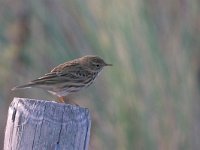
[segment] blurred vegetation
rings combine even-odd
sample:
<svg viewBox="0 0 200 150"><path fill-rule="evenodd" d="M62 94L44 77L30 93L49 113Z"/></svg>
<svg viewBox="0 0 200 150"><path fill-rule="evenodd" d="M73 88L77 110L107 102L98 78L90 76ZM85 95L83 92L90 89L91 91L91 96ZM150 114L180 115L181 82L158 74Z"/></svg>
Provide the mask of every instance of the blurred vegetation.
<svg viewBox="0 0 200 150"><path fill-rule="evenodd" d="M92 132L90 144L90 150L130 150L134 149L139 150L192 150L199 149L200 145L200 121L199 117L200 111L200 98L199 94L200 90L200 20L199 16L200 12L200 4L198 0L173 0L168 1L158 0L112 0L108 1L102 0L58 0L60 1L48 0L41 1L35 0L5 0L7 1L0 0L0 7L0 119L0 136L1 141L0 146L3 147L3 139L8 107L13 98L17 96L24 97L53 100L55 98L46 92L34 89L11 92L10 89L15 86L26 82L36 78L42 75L58 64L84 55L91 54L99 55L109 63L115 64L112 68L106 68L101 75L96 81L95 85L72 96L81 106L87 107L91 110L93 119L92 126Z"/></svg>

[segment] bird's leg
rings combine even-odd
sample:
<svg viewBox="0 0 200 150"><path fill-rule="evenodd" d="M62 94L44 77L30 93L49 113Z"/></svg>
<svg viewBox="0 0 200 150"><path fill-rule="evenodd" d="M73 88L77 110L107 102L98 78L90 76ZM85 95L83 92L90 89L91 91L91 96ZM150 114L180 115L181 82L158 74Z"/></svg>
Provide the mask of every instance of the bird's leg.
<svg viewBox="0 0 200 150"><path fill-rule="evenodd" d="M67 104L72 104L78 106L80 105L77 104L72 100L68 97L60 96L57 101L57 102Z"/></svg>
<svg viewBox="0 0 200 150"><path fill-rule="evenodd" d="M58 102L61 103L65 103L65 100L63 96L62 96L58 98Z"/></svg>

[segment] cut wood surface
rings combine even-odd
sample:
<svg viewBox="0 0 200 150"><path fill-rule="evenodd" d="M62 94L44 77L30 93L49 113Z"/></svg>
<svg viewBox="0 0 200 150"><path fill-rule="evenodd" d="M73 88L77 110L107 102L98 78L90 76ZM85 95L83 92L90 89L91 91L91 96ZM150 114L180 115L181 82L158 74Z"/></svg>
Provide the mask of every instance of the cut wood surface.
<svg viewBox="0 0 200 150"><path fill-rule="evenodd" d="M5 133L4 146L4 150L87 150L89 142L91 122L89 110L75 105L63 104L50 101L29 99L25 98L14 98L13 102L10 105L8 113L7 124Z"/></svg>

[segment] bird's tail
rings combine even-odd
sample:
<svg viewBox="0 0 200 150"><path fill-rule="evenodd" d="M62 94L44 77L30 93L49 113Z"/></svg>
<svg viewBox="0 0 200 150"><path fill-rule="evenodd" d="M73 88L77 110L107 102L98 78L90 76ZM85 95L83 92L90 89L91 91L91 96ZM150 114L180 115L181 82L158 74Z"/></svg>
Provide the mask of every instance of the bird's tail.
<svg viewBox="0 0 200 150"><path fill-rule="evenodd" d="M32 83L28 83L28 84L17 86L11 89L12 91L20 89L30 88L34 86L36 84Z"/></svg>

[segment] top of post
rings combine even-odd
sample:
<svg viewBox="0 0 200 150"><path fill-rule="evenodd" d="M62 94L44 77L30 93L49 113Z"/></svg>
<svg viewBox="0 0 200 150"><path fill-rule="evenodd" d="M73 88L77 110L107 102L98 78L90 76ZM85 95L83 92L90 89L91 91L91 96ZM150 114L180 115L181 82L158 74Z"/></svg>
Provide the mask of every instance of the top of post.
<svg viewBox="0 0 200 150"><path fill-rule="evenodd" d="M15 109L20 112L26 113L27 115L33 119L38 120L47 120L51 122L57 123L61 123L66 124L72 122L77 122L81 123L82 121L83 125L87 119L90 118L89 110L87 108L83 108L77 105L66 104L58 103L53 101L41 100L32 99L24 98L18 98L16 96L10 106L11 108Z"/></svg>

